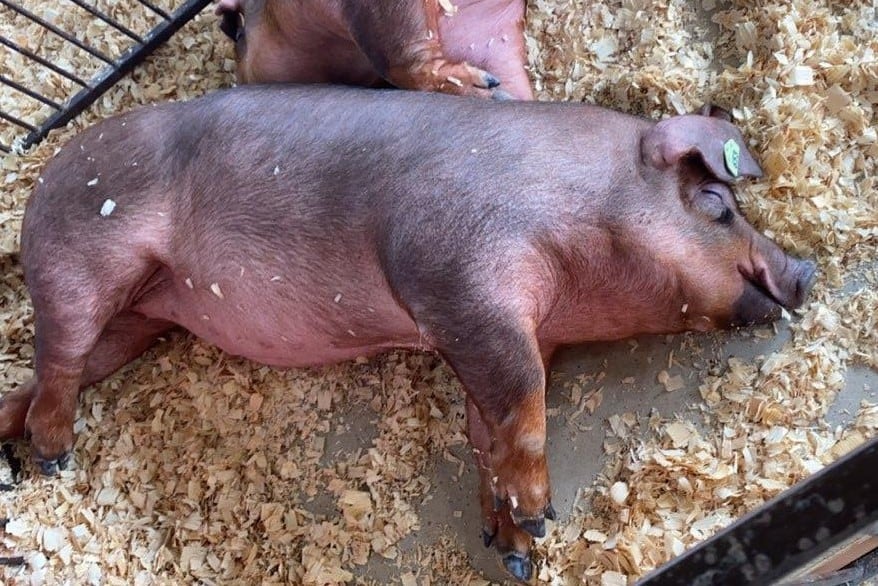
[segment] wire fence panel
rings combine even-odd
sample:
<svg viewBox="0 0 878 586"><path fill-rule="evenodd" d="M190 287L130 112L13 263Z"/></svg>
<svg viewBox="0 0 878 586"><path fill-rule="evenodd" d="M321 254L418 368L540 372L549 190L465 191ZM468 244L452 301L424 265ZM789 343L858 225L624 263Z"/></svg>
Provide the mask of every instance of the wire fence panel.
<svg viewBox="0 0 878 586"><path fill-rule="evenodd" d="M97 100L100 96L201 11L212 0L164 0L160 2L145 0L61 0L54 2L39 0L0 0L0 84L8 89L0 94L0 151L9 153L14 149L26 149L39 142L53 129L62 127Z"/></svg>

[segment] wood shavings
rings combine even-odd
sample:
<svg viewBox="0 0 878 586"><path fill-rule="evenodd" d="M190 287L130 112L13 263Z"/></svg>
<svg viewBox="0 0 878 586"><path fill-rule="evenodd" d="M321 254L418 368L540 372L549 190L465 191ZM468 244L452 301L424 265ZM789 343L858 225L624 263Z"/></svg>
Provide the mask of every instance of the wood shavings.
<svg viewBox="0 0 878 586"><path fill-rule="evenodd" d="M808 66L794 66L790 72L788 79L790 84L797 86L809 86L814 84L815 78L814 70Z"/></svg>
<svg viewBox="0 0 878 586"><path fill-rule="evenodd" d="M812 302L792 317L793 340L755 363L736 360L685 377L700 388L702 413L667 420L657 413L642 427L633 412L608 416L607 434L613 442L606 473L593 491L585 480L583 512L573 514L537 545L538 579L551 584L627 584L877 433L876 406L865 404L849 426L832 430L821 420L852 363L878 368L878 278L868 260L878 257L878 191L876 187L878 76L874 7L867 1L796 0L774 3L702 2L719 36L705 35L691 2L672 0L658 8L644 1L599 0L569 5L553 0L528 1L528 65L539 100L587 101L655 118L713 102L730 109L766 171L766 179L738 188L742 209L759 228L793 252L818 258L821 277ZM395 352L378 359L309 371L280 371L232 358L186 336L175 335L123 372L84 392L75 451L78 465L57 479L34 478L0 500L9 517L0 547L26 555L26 568L0 568L3 583L254 583L332 584L358 580L359 567L377 555L407 566L399 573L402 583L483 585L456 535L406 551L400 544L419 530L418 504L431 495L430 462L465 440L461 389L451 373L435 357ZM233 50L207 10L83 115L28 154L0 159L0 325L0 393L32 377L33 319L19 264L14 259L24 205L40 168L61 144L95 120L144 104L192 97L233 83ZM0 19L2 34L90 77L103 64L6 12ZM25 0L23 5L84 36L99 49L116 55L128 41L76 8ZM75 87L6 52L0 72L50 96L62 97ZM377 422L357 448L345 454L332 447L346 407L364 407ZM613 396L614 386L591 377L570 388L571 401L583 421ZM134 2L97 0L96 6L144 34L158 18ZM31 123L48 115L47 108L0 88L0 108ZM665 373L664 388L684 382L682 375ZM856 278L866 284L842 294L838 288ZM17 135L5 125L0 134L5 143ZM284 286L282 275L264 276L274 286ZM279 174L282 166L271 163L265 173ZM330 494L322 511L315 503Z"/></svg>
<svg viewBox="0 0 878 586"><path fill-rule="evenodd" d="M445 16L452 16L456 13L458 9L456 5L451 2L451 0L438 0L439 5L444 12Z"/></svg>
<svg viewBox="0 0 878 586"><path fill-rule="evenodd" d="M609 494L614 503L621 506L625 503L629 493L629 489L626 483L622 482L615 482L610 488Z"/></svg>
<svg viewBox="0 0 878 586"><path fill-rule="evenodd" d="M661 370L657 376L658 382L664 386L666 392L673 392L685 388L685 383L681 375L677 374L672 376L665 370Z"/></svg>
<svg viewBox="0 0 878 586"><path fill-rule="evenodd" d="M601 578L601 586L627 586L628 582L627 576L619 572L611 571L602 573Z"/></svg>
<svg viewBox="0 0 878 586"><path fill-rule="evenodd" d="M102 217L106 217L110 215L115 210L116 204L112 199L106 199L103 203L99 211L99 213Z"/></svg>

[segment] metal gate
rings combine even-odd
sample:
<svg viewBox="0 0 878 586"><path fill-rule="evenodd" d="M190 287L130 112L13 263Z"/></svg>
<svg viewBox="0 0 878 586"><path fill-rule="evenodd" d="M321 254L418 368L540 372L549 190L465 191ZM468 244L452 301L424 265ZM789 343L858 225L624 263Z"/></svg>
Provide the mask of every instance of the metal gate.
<svg viewBox="0 0 878 586"><path fill-rule="evenodd" d="M81 71L61 61L41 47L29 47L26 39L18 39L0 33L0 58L8 62L13 57L23 60L27 67L39 68L40 75L45 76L47 83L60 83L70 88L63 100L47 95L21 79L15 79L15 72L6 67L0 67L0 83L12 89L17 101L29 101L41 108L36 115L25 116L7 104L0 104L0 128L6 127L0 136L14 136L16 140L0 139L0 151L8 153L15 149L26 149L39 142L53 129L62 127L94 102L106 91L203 9L212 0L183 0L175 9L165 9L150 0L136 0L137 5L147 11L158 23L143 34L136 33L128 23L120 22L121 18L111 16L106 9L99 9L95 0L61 0L51 3L53 12L68 10L83 10L126 41L115 54L99 50L85 40L85 31L70 31L52 23L52 19L25 8L22 1L0 0L0 18L22 19L30 25L35 24L57 43L68 44L83 52L102 66L97 72Z"/></svg>

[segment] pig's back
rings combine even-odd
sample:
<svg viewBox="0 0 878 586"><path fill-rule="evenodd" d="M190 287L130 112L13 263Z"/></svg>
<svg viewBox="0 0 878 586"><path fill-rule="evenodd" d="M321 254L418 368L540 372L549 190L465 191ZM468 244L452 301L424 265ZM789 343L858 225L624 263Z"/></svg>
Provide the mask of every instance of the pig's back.
<svg viewBox="0 0 878 586"><path fill-rule="evenodd" d="M555 224L558 216L573 208L601 203L588 198L607 189L620 178L610 168L635 151L620 137L636 135L636 129L648 122L613 112L576 104L525 102L498 103L420 92L284 86L249 86L217 93L181 106L181 110L171 121L173 139L166 144L168 184L191 181L190 197L177 202L190 218L206 212L214 219L230 215L240 229L256 237L280 228L297 231L316 226L335 243L348 245L342 234L367 239L390 228L441 226L444 232L490 231L494 236Z"/></svg>

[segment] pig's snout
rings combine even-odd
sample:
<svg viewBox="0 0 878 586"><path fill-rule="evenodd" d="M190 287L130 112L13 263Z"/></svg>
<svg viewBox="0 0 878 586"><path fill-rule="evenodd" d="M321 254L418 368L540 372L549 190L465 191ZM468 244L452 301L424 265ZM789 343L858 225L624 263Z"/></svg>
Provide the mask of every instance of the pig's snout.
<svg viewBox="0 0 878 586"><path fill-rule="evenodd" d="M817 272L815 263L809 259L802 261L797 261L799 266L796 278L796 286L793 298L792 303L789 307L794 308L798 308L803 304L815 281Z"/></svg>
<svg viewBox="0 0 878 586"><path fill-rule="evenodd" d="M745 280L744 289L733 309L731 326L743 326L767 323L779 319L781 315L781 308L794 309L800 307L804 302L816 278L816 265L813 261L796 259L781 253L776 261L770 264L762 260L754 262L751 266L739 268Z"/></svg>

